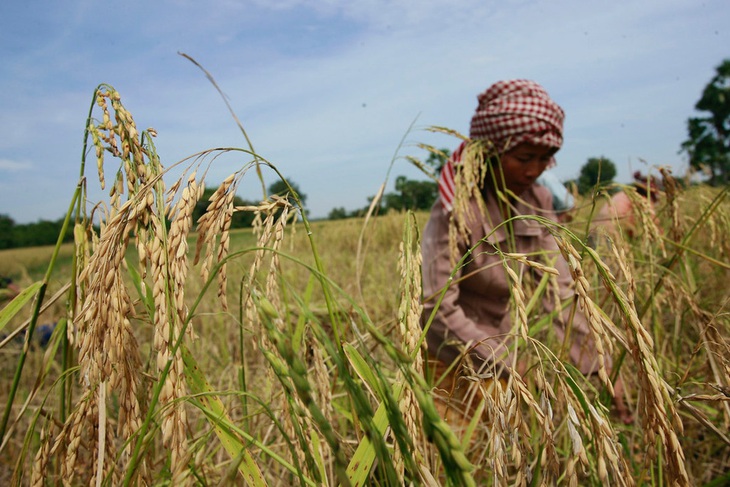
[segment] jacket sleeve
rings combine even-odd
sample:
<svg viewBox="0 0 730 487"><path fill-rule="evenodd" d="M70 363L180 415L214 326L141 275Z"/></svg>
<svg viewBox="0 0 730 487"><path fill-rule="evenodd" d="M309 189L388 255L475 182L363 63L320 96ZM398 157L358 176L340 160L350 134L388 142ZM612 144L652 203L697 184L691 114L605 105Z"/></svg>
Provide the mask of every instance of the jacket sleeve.
<svg viewBox="0 0 730 487"><path fill-rule="evenodd" d="M496 326L487 320L477 322L467 314L459 303L460 291L458 283L463 274L462 269L457 269L452 278L453 268L449 248L449 215L439 207L434 207L422 237L424 308L423 312L424 324L438 303L437 313L426 336L430 352L448 363L460 354L455 349L462 349L464 344L481 360L494 361L495 357L512 364L513 356L505 356L506 351L504 335L500 330L505 325L509 331L509 314L502 319L503 323ZM461 240L458 245L458 256L464 256L468 249L467 244ZM446 288L442 301L437 303L445 287Z"/></svg>

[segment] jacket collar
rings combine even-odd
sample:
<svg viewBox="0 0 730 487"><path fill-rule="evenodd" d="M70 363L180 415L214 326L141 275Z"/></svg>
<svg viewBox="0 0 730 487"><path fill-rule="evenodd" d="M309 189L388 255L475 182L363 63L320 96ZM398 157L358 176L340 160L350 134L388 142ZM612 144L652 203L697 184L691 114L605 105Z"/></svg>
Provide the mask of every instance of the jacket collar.
<svg viewBox="0 0 730 487"><path fill-rule="evenodd" d="M487 240L494 244L506 241L510 226L513 234L518 237L536 237L542 234L542 224L533 220L525 219L512 220L506 223L502 223L504 219L502 210L507 204L509 207L509 213L510 217L535 214L534 207L540 207L538 199L535 194L534 187L524 193L518 201L508 203L504 201L498 201L494 195L490 193L485 202L488 212L487 216L482 220L484 235L488 237Z"/></svg>

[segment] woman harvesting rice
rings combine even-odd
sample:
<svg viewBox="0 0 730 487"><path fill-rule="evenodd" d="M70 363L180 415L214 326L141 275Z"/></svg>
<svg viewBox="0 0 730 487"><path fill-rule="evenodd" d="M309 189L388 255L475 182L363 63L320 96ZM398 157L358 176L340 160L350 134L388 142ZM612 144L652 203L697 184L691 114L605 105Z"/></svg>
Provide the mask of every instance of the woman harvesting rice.
<svg viewBox="0 0 730 487"><path fill-rule="evenodd" d="M424 295L434 297L424 303L424 324L436 308L436 314L427 331L428 349L442 369L458 360L468 358L475 370L503 377L516 364L512 347L514 333L509 308L511 286L500 252L526 254L556 268L559 274L557 281L560 299L565 300L574 296L569 269L553 237L545 226L531 219L512 219L524 215L537 215L555 221L551 193L535 182L545 169L554 164L554 156L561 146L564 112L537 83L526 80L499 81L477 97L479 104L470 125L470 139L462 143L443 168L439 182L439 197L432 208L422 239ZM569 332L571 360L583 374L595 373L600 365L585 315L568 307L554 318L554 327L560 342ZM617 406L624 421L631 421L621 399L622 389L620 379L615 385ZM545 297L542 304L547 312L555 310L554 300ZM531 271L539 281L542 272L522 266L523 271ZM458 262L466 256L464 260L451 279ZM439 304L436 298L447 288Z"/></svg>

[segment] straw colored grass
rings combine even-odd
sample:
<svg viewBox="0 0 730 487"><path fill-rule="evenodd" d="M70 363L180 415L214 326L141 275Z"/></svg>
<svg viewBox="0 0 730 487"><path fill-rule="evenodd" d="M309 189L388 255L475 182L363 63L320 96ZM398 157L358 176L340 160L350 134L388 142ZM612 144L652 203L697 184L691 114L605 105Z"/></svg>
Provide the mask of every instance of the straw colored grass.
<svg viewBox="0 0 730 487"><path fill-rule="evenodd" d="M395 213L335 222L309 222L295 193L286 198L262 196L259 204L235 208L232 200L243 177L279 176L275 166L249 148L204 151L166 170L153 147L154 130L138 131L118 92L106 84L96 90L87 128L99 184L111 183L109 199L87 214L82 184L72 203L75 244L71 272L58 274L54 251L45 275L28 270L28 293L0 310L4 331L27 329L26 343L4 342L0 355L4 384L0 482L7 485L221 485L245 483L255 485L691 485L728 481L730 390L727 298L722 290L728 276L730 209L723 190L681 187L664 171L666 192L655 209L658 219L636 217L639 228L632 238L620 231L587 246L593 200L581 199L576 219L564 228L547 222L570 268L578 304L587 316L601 366L597 378L583 376L564 357L564 346L538 304L546 300L559 307L553 265L539 255L503 254L503 264L511 283L513 328L507 339L522 365L501 381L466 367L450 382L432 374L422 333L419 235L427 214ZM197 222L190 216L205 187L208 165L225 156L242 159L241 168L224 179L208 202L208 212ZM609 401L617 374L623 378L627 403L637 419L632 425L622 424ZM47 349L33 346L32 329L47 318L60 323ZM230 230L231 215L241 210L255 213L254 229ZM636 212L647 210L637 199Z"/></svg>

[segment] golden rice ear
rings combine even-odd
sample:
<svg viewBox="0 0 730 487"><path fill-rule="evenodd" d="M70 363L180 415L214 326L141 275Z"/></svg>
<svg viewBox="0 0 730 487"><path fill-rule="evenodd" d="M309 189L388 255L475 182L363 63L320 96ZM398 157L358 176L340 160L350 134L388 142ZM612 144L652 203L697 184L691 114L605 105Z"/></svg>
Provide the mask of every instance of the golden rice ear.
<svg viewBox="0 0 730 487"><path fill-rule="evenodd" d="M482 189L490 170L490 161L497 157L493 144L489 141L479 140L469 140L463 149L461 159L454 172L454 195L450 220L449 233L449 243L452 265L458 261L458 241L467 241L471 233L471 227L475 220L488 214L482 195ZM475 215L472 209L472 201L476 201L480 215Z"/></svg>
<svg viewBox="0 0 730 487"><path fill-rule="evenodd" d="M421 274L422 256L420 249L417 223L415 217L406 219L403 238L399 244L399 254L398 265L400 272L400 288L402 292L399 302L398 311L398 325L402 349L414 359L412 371L420 376L424 376L424 362L423 357L426 350L426 342L419 343L422 331L420 319L423 309L421 300L422 290ZM399 402L399 410L403 416L406 429L416 448L421 451L427 451L428 443L420 426L420 418L423 414L412 387L405 388ZM405 469L405 464L401 451L396 449L394 462L401 478ZM400 369L397 373L396 383L404 382L404 372ZM431 470L434 465L428 465Z"/></svg>

